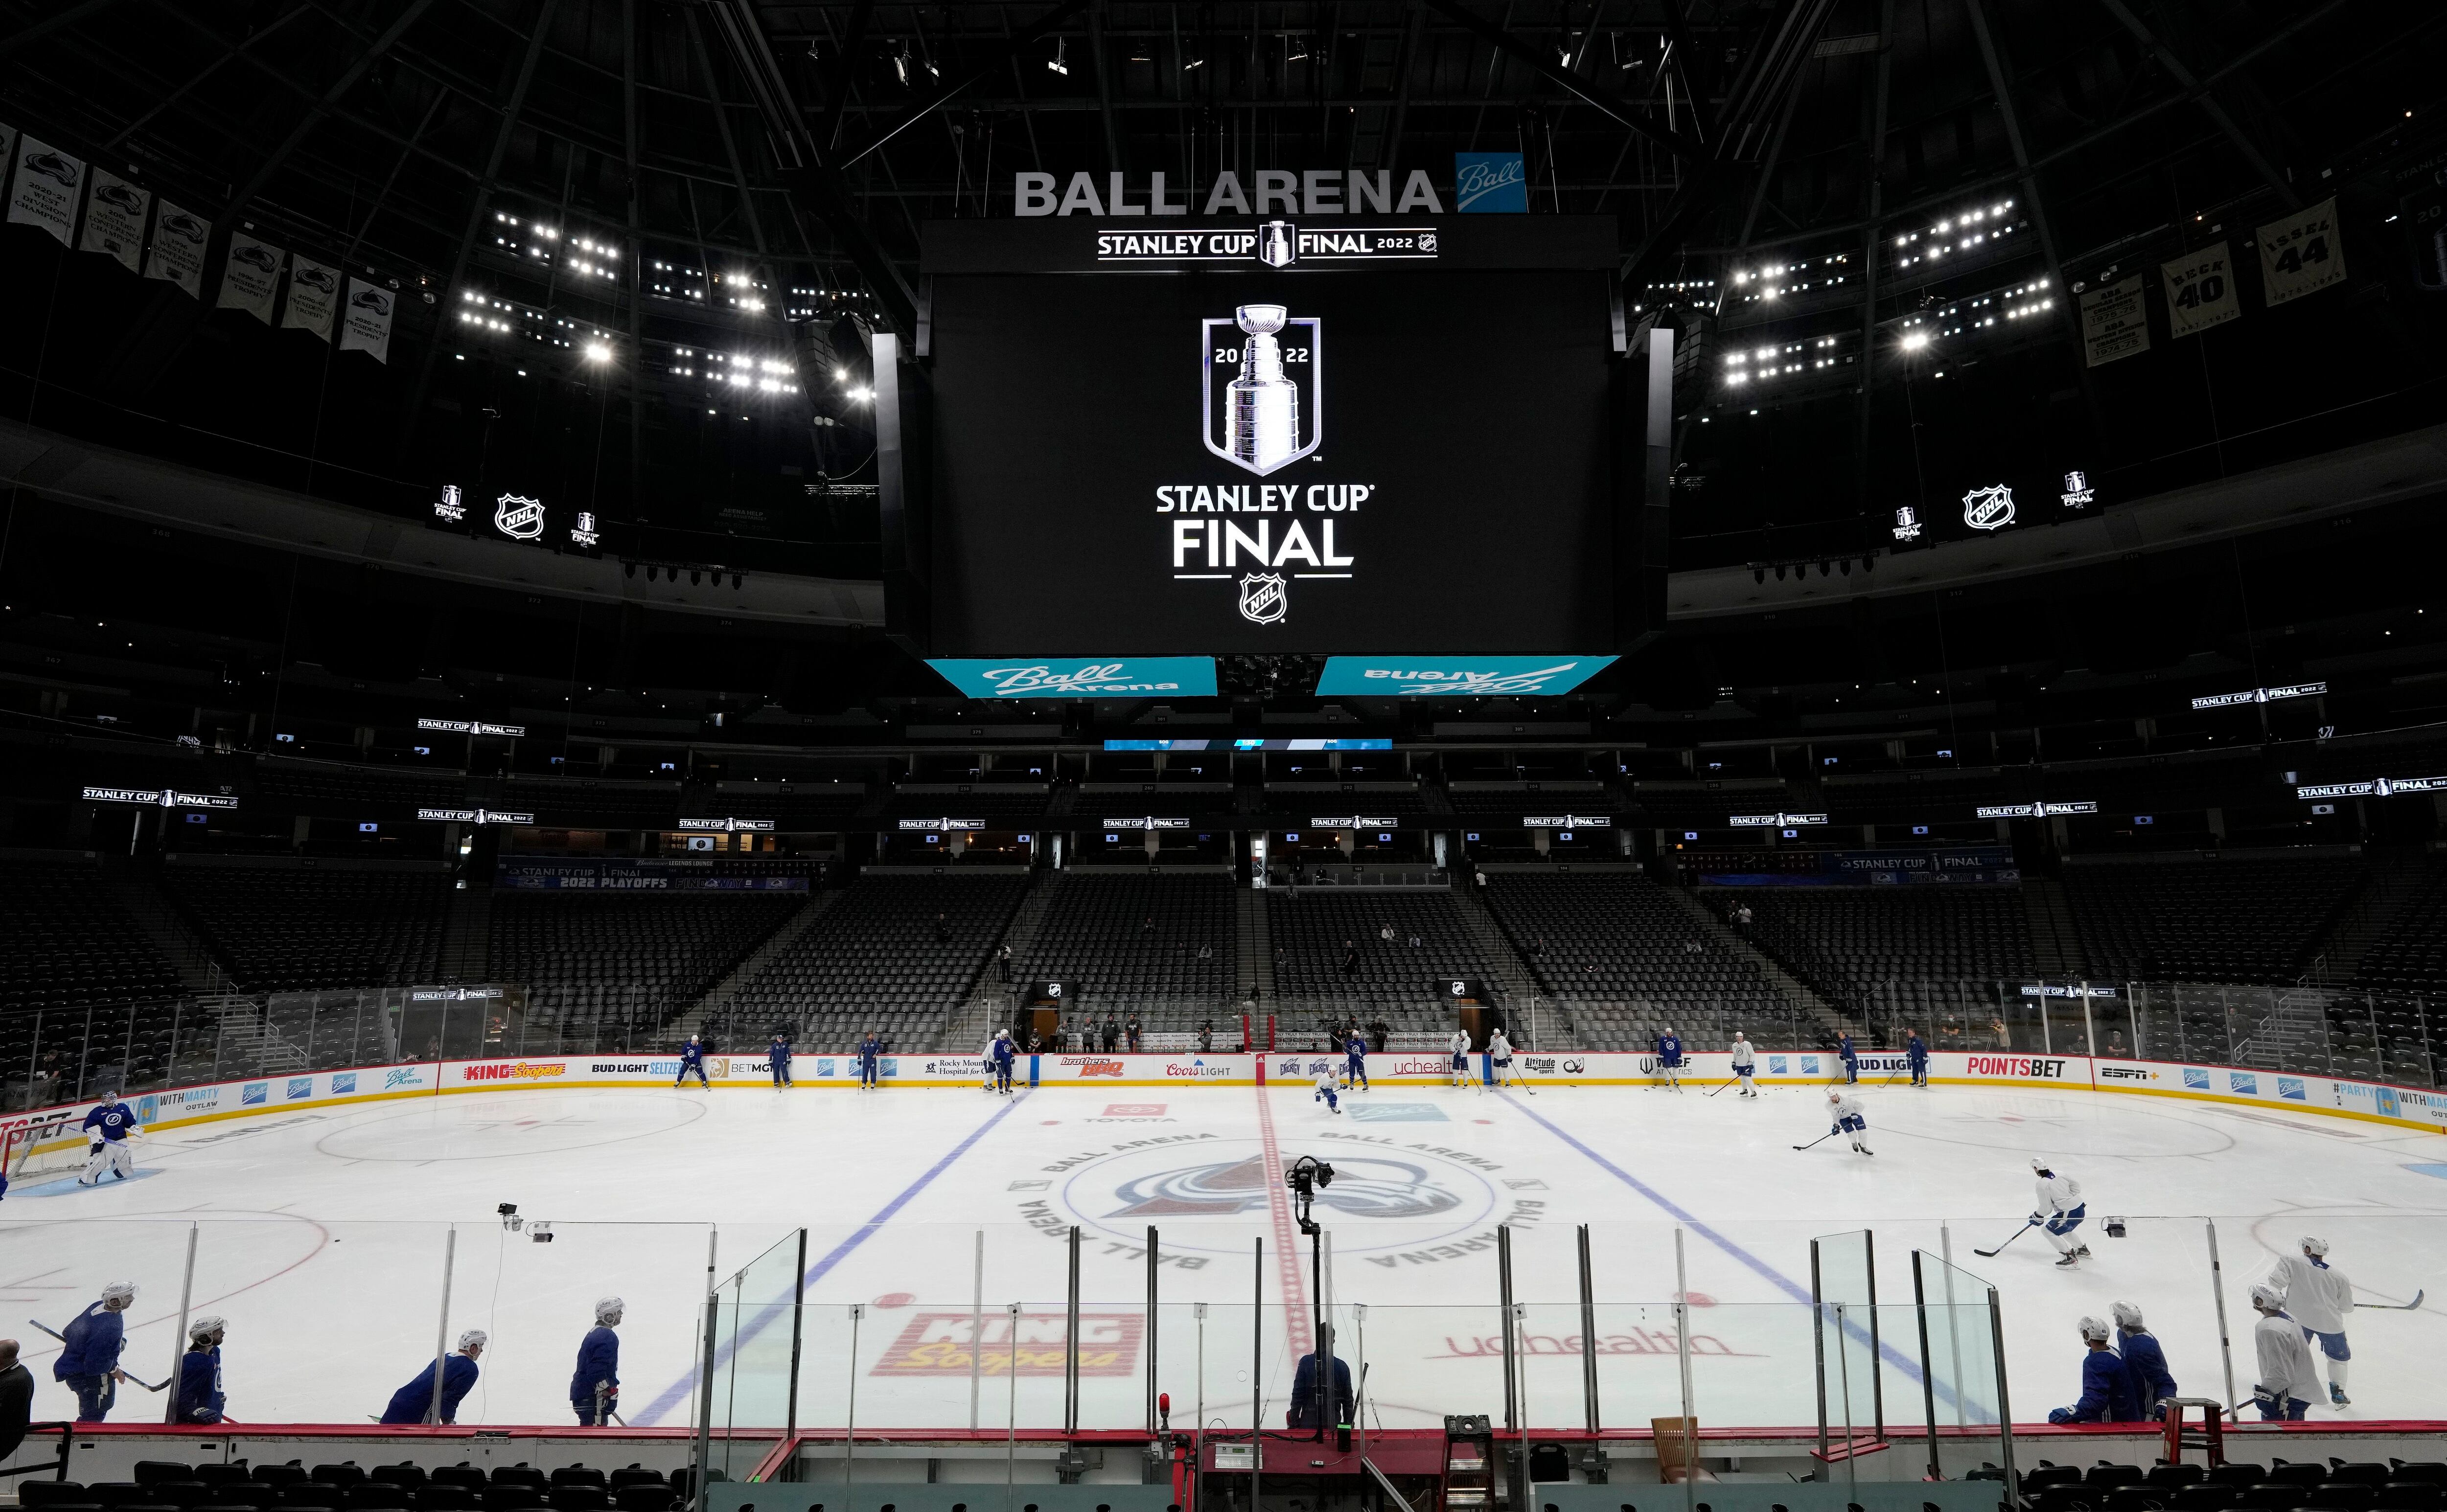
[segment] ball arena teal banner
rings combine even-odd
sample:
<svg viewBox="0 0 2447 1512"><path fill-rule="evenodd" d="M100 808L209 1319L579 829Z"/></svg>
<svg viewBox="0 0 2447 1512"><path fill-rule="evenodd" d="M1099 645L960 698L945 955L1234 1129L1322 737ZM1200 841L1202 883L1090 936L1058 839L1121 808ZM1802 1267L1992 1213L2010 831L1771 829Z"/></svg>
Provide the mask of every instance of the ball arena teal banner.
<svg viewBox="0 0 2447 1512"><path fill-rule="evenodd" d="M1072 659L1015 657L929 660L929 665L968 697L1081 699L1104 697L1213 696L1218 690L1212 656L1144 656Z"/></svg>
<svg viewBox="0 0 2447 1512"><path fill-rule="evenodd" d="M1612 655L1549 656L1497 655L1462 658L1416 658L1337 656L1328 658L1317 689L1318 695L1394 696L1548 696L1567 693L1618 658Z"/></svg>

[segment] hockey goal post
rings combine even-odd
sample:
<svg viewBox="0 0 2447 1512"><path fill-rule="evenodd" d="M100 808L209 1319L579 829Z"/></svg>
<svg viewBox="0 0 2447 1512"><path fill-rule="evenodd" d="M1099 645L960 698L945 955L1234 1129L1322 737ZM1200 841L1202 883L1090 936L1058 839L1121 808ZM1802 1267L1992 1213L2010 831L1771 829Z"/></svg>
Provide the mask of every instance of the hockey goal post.
<svg viewBox="0 0 2447 1512"><path fill-rule="evenodd" d="M87 1158L89 1142L80 1125L64 1113L54 1117L15 1121L0 1132L0 1165L12 1184L82 1172Z"/></svg>

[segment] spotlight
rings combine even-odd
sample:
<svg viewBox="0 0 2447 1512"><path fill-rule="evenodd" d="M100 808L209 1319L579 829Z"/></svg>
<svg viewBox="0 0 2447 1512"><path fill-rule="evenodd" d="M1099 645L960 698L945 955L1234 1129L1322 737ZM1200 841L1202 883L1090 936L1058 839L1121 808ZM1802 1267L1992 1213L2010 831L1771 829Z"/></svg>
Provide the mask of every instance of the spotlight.
<svg viewBox="0 0 2447 1512"><path fill-rule="evenodd" d="M634 579L636 575L636 564L633 561L624 563L624 576Z"/></svg>
<svg viewBox="0 0 2447 1512"><path fill-rule="evenodd" d="M734 590L741 589L744 575L734 572L731 577L731 585Z"/></svg>
<svg viewBox="0 0 2447 1512"><path fill-rule="evenodd" d="M1067 77L1069 70L1067 66L1067 42L1057 38L1057 55L1055 59L1047 61L1049 70Z"/></svg>
<svg viewBox="0 0 2447 1512"><path fill-rule="evenodd" d="M1777 580L1784 581L1787 576L1787 565L1778 563L1774 570Z"/></svg>
<svg viewBox="0 0 2447 1512"><path fill-rule="evenodd" d="M1763 566L1754 567L1755 582L1764 584L1766 570Z"/></svg>
<svg viewBox="0 0 2447 1512"><path fill-rule="evenodd" d="M1873 573L1876 559L1874 555L1863 558L1862 562L1862 567L1865 574Z"/></svg>
<svg viewBox="0 0 2447 1512"><path fill-rule="evenodd" d="M1826 559L1822 559L1817 565L1822 577L1831 575L1831 563Z"/></svg>
<svg viewBox="0 0 2447 1512"><path fill-rule="evenodd" d="M1844 558L1840 562L1842 575L1847 576L1850 576L1852 568L1852 559Z"/></svg>
<svg viewBox="0 0 2447 1512"><path fill-rule="evenodd" d="M690 573L690 580L692 586L697 586L701 584L701 574L699 570L692 569Z"/></svg>

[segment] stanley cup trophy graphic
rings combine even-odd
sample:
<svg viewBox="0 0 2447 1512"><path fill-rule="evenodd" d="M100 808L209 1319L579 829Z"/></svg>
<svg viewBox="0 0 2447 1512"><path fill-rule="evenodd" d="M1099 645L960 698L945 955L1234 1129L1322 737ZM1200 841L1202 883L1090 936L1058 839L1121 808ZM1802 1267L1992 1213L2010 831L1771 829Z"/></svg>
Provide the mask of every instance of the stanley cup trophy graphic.
<svg viewBox="0 0 2447 1512"><path fill-rule="evenodd" d="M1236 323L1245 336L1239 377L1227 387L1227 448L1232 459L1262 475L1294 457L1299 450L1299 389L1284 373L1281 349L1276 337L1287 321L1287 309L1281 305L1251 304L1236 309Z"/></svg>

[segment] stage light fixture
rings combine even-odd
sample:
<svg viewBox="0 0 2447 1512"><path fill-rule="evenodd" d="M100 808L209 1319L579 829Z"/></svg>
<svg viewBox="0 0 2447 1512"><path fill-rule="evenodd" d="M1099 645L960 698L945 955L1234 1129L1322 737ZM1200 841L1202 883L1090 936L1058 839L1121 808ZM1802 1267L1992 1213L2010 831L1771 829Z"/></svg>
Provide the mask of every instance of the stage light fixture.
<svg viewBox="0 0 2447 1512"><path fill-rule="evenodd" d="M1782 581L1787 578L1787 565L1778 563L1774 570L1777 580Z"/></svg>
<svg viewBox="0 0 2447 1512"><path fill-rule="evenodd" d="M700 570L692 569L690 572L690 579L692 586L701 586L702 576Z"/></svg>
<svg viewBox="0 0 2447 1512"><path fill-rule="evenodd" d="M1067 41L1057 38L1057 55L1055 59L1048 60L1047 65L1049 70L1064 76L1068 76L1067 56Z"/></svg>
<svg viewBox="0 0 2447 1512"><path fill-rule="evenodd" d="M1754 567L1755 581L1761 584L1765 582L1765 567Z"/></svg>

